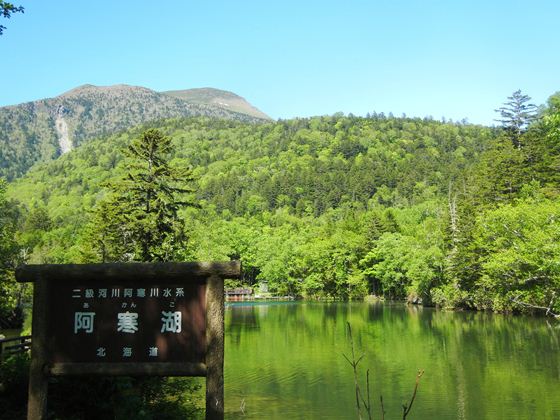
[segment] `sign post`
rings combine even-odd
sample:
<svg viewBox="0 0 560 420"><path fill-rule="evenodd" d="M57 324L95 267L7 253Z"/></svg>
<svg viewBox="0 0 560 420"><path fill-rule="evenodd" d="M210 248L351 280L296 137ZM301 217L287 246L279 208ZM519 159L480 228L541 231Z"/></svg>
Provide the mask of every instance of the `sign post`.
<svg viewBox="0 0 560 420"><path fill-rule="evenodd" d="M16 279L20 282L34 282L32 340L28 409L28 420L45 419L47 412L48 378L52 376L206 376L206 419L224 419L224 382L223 375L224 353L224 278L239 278L241 269L239 261L202 263L130 263L67 265L28 265L17 268Z"/></svg>

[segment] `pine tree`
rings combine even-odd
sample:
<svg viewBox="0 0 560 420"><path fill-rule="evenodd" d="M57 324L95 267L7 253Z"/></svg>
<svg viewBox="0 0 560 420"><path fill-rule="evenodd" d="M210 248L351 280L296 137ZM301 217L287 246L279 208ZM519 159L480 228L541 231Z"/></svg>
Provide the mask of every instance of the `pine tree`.
<svg viewBox="0 0 560 420"><path fill-rule="evenodd" d="M395 215L391 209L388 209L384 212L383 217L383 226L385 231L388 232L396 233L400 231L398 223L396 219Z"/></svg>
<svg viewBox="0 0 560 420"><path fill-rule="evenodd" d="M366 229L365 233L366 245L370 249L374 247L376 242L387 230L387 229L381 216L377 213L373 213L366 222Z"/></svg>
<svg viewBox="0 0 560 420"><path fill-rule="evenodd" d="M166 261L179 258L187 243L187 238L184 232L184 222L179 213L180 208L195 206L192 195L193 191L193 176L190 168L173 168L167 159L172 149L171 139L155 129L148 129L128 147L127 153L129 157L126 176L119 182L112 185L112 195L98 207L94 222L99 223L98 235L99 251L103 258L111 260Z"/></svg>
<svg viewBox="0 0 560 420"><path fill-rule="evenodd" d="M531 122L536 119L537 111L537 106L531 103L527 103L532 99L527 95L522 94L521 90L517 90L508 98L508 101L503 104L503 106L495 110L495 111L500 113L501 118L496 120L502 124L502 126L507 132L516 148L521 149L522 145L521 137Z"/></svg>

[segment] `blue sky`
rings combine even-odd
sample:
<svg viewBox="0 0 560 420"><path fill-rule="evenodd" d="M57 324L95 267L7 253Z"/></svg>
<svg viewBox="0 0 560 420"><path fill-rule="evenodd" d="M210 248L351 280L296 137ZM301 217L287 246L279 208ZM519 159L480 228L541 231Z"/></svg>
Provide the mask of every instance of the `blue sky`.
<svg viewBox="0 0 560 420"><path fill-rule="evenodd" d="M466 119L473 123L492 124L496 109L514 90L521 89L539 105L560 88L560 32L558 25L560 2L556 0L508 1L457 0L435 1L427 0L261 1L71 1L11 0L25 7L25 12L0 21L7 28L0 38L0 106L56 96L81 84L109 85L120 83L143 86L156 90L182 89L207 86L234 91L274 118L331 114L339 111L361 115L373 111L423 117Z"/></svg>

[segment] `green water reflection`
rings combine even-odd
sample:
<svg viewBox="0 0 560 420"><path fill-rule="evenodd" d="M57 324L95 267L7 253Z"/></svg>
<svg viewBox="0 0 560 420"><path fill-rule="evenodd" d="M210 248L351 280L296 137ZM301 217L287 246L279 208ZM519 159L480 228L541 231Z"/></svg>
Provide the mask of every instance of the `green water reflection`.
<svg viewBox="0 0 560 420"><path fill-rule="evenodd" d="M364 376L366 367L370 369L372 398L377 402L382 392L388 419L401 418L401 404L411 395L417 368L426 369L410 419L560 419L560 323L549 323L543 318L518 317L466 312L445 312L401 305L354 303L290 303L229 305L226 310L226 359L225 366L226 418L263 419L355 419L355 412L352 370L341 354L350 352L345 322L352 324L356 348L366 355L360 365ZM374 414L379 419L379 404L375 404Z"/></svg>

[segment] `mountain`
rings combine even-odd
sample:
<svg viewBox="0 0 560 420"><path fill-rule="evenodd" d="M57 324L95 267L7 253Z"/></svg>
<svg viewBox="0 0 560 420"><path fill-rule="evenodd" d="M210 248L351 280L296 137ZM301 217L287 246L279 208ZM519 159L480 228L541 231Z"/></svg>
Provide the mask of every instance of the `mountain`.
<svg viewBox="0 0 560 420"><path fill-rule="evenodd" d="M142 87L123 85L105 86L83 85L54 98L44 99L12 106L0 107L0 176L9 180L22 176L35 162L52 160L90 139L121 131L137 125L160 119L197 116L228 119L247 122L256 122L270 119L267 116L252 106L241 97L229 92L212 89L198 89L161 93Z"/></svg>
<svg viewBox="0 0 560 420"><path fill-rule="evenodd" d="M249 115L261 119L270 119L270 117L254 107L243 98L231 92L210 88L198 88L196 89L166 91L162 93L184 100L190 103L204 105L210 105L222 107L231 111Z"/></svg>

